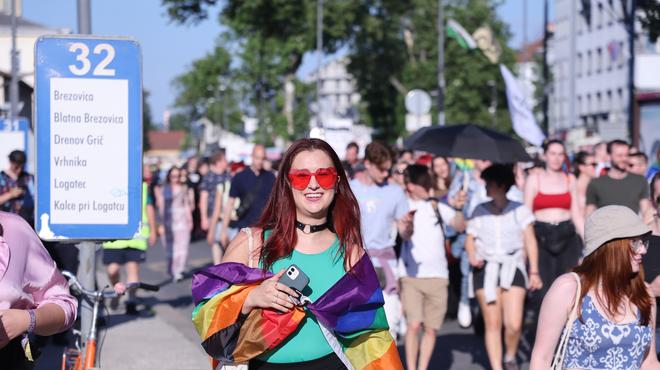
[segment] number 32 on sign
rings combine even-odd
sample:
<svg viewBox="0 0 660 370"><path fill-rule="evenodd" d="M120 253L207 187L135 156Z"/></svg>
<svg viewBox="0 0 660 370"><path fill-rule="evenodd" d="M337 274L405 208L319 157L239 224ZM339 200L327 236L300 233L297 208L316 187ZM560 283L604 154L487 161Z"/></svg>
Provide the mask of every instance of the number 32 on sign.
<svg viewBox="0 0 660 370"><path fill-rule="evenodd" d="M142 102L141 58L139 45L135 41L126 39L73 36L44 36L37 41L35 49L36 93L37 192L36 217L36 229L41 239L52 240L68 239L83 240L129 239L138 232L141 219Z"/></svg>

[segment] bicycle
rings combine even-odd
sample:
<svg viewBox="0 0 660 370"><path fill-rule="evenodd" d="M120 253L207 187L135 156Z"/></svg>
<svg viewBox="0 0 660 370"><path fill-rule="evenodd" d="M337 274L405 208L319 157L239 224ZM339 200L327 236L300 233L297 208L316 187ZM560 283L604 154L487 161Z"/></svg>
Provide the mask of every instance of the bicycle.
<svg viewBox="0 0 660 370"><path fill-rule="evenodd" d="M100 290L88 290L83 287L75 276L75 275L68 271L62 271L62 274L68 279L70 288L75 292L80 294L83 299L87 299L93 301L92 316L92 322L89 330L83 358L81 346L82 338L80 331L73 331L78 337L75 343L75 347L65 349L62 359L62 370L92 370L96 369L97 342L97 324L99 307L105 299L117 298L130 289L140 289L157 292L160 288L154 285L138 282L123 284L124 290L113 288L107 286Z"/></svg>

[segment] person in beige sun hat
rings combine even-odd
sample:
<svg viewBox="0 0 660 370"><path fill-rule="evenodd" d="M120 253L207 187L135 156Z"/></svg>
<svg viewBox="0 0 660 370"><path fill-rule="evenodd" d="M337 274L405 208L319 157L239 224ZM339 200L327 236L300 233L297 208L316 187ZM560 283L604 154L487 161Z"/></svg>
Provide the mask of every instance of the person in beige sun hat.
<svg viewBox="0 0 660 370"><path fill-rule="evenodd" d="M585 245L582 257L586 257L610 240L641 236L651 232L650 228L643 223L642 219L629 208L624 206L614 205L599 208L586 220L585 229Z"/></svg>
<svg viewBox="0 0 660 370"><path fill-rule="evenodd" d="M553 284L545 297L540 313L536 338L529 369L548 369L552 363L558 364L552 368L651 369L660 369L655 350L655 332L656 312L655 301L644 279L642 259L648 250L650 230L636 213L624 206L613 205L600 208L589 216L585 224L585 244L582 263L571 272L560 276Z"/></svg>

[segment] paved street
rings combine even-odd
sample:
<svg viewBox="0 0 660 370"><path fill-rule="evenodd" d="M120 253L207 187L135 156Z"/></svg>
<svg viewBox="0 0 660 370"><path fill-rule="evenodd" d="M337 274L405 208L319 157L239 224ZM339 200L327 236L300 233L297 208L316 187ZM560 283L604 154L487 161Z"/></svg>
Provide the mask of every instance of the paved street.
<svg viewBox="0 0 660 370"><path fill-rule="evenodd" d="M190 295L190 273L182 282L172 283L167 279L165 254L160 245L149 249L147 262L142 268L142 281L161 285L159 293L141 292L142 302L140 314L136 316L125 315L122 310L118 312L111 312L107 319L107 324L99 333L101 349L100 354L101 368L111 370L153 369L164 370L206 370L210 368L205 355L199 345L199 339L191 323L192 302ZM438 369L475 370L488 368L486 355L481 338L473 334L473 330L461 329L455 320L447 320L438 337L436 349L431 361L430 369ZM210 252L205 242L196 242L191 245L190 256L188 264L190 270L202 267L210 263ZM37 369L42 370L60 369L62 347L50 344L44 351ZM522 357L527 357L528 347L524 341L521 345ZM99 283L104 285L107 281L104 273L98 273ZM404 356L402 345L400 350L403 360ZM527 369L526 363L522 368Z"/></svg>

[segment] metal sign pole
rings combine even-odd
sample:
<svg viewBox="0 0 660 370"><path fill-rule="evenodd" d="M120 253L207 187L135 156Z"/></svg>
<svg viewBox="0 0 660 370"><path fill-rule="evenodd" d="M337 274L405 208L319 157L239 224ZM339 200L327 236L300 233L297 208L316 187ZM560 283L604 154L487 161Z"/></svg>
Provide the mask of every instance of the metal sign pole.
<svg viewBox="0 0 660 370"><path fill-rule="evenodd" d="M438 0L437 26L438 30L438 69L437 73L438 87L437 103L438 125L443 126L445 125L445 109L444 105L445 97L445 55L445 34L444 11L443 0Z"/></svg>
<svg viewBox="0 0 660 370"><path fill-rule="evenodd" d="M79 249L79 261L78 278L83 287L90 290L94 290L96 282L96 243L89 241L82 241L75 246ZM93 318L93 303L83 299L80 306L81 324L81 344L83 348L82 354L86 353L86 345ZM77 12L78 32L81 34L91 34L91 7L90 0L77 0Z"/></svg>
<svg viewBox="0 0 660 370"><path fill-rule="evenodd" d="M11 125L7 125L7 130L15 129L15 127L18 115L18 102L19 98L18 79L18 53L16 45L17 33L17 29L16 0L12 0L11 3L11 69L10 92L10 119Z"/></svg>

